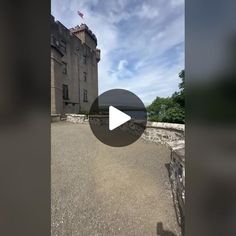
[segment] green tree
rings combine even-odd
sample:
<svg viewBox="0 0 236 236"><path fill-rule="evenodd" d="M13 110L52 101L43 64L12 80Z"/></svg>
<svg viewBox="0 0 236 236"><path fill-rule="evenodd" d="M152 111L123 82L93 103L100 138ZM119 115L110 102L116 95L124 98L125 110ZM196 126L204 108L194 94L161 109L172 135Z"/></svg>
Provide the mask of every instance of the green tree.
<svg viewBox="0 0 236 236"><path fill-rule="evenodd" d="M174 106L176 107L172 107L167 110L165 116L164 120L165 122L176 123L184 123L185 119L185 113L184 109L180 108L182 107Z"/></svg>
<svg viewBox="0 0 236 236"><path fill-rule="evenodd" d="M185 72L183 69L179 74L179 79L180 77L181 81L179 84L179 91L174 93L172 96L172 100L173 99L175 103L180 105L180 107L184 109L185 107Z"/></svg>
<svg viewBox="0 0 236 236"><path fill-rule="evenodd" d="M183 69L179 74L179 79L180 77L181 81L179 85L179 91L174 93L171 97L164 98L158 97L147 107L148 114L149 116L149 120L152 121L168 122L173 123L184 123L185 121L185 72Z"/></svg>

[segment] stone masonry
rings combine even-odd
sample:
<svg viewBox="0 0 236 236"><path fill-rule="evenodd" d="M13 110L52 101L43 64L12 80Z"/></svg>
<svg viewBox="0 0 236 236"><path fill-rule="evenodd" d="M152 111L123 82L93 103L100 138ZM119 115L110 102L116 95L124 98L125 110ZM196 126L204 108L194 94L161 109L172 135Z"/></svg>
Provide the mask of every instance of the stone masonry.
<svg viewBox="0 0 236 236"><path fill-rule="evenodd" d="M67 113L77 113L88 112L91 105L98 95L98 63L100 59L100 51L97 47L97 41L96 37L88 27L84 24L68 30L63 24L55 20L53 16L51 16L51 114L58 114L63 115Z"/></svg>

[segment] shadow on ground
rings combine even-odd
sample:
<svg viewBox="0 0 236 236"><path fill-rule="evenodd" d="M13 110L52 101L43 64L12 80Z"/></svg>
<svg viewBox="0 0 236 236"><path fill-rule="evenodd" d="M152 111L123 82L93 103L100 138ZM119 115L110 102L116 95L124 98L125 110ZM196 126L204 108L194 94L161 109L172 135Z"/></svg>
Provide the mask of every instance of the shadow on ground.
<svg viewBox="0 0 236 236"><path fill-rule="evenodd" d="M158 222L157 225L157 235L160 236L178 236L176 234L171 231L167 230L164 230L163 225L163 223L162 222Z"/></svg>

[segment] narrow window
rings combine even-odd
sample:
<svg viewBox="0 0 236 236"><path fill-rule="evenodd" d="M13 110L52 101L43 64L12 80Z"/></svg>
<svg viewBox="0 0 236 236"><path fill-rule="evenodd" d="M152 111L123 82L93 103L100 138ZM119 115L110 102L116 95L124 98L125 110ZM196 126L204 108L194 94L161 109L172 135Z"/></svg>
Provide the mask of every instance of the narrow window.
<svg viewBox="0 0 236 236"><path fill-rule="evenodd" d="M63 98L64 100L68 100L69 98L68 85L63 84Z"/></svg>
<svg viewBox="0 0 236 236"><path fill-rule="evenodd" d="M63 74L67 74L67 63L63 62L62 63L62 70Z"/></svg>
<svg viewBox="0 0 236 236"><path fill-rule="evenodd" d="M59 42L58 41L54 35L51 35L51 40L54 45L59 46Z"/></svg>
<svg viewBox="0 0 236 236"><path fill-rule="evenodd" d="M84 81L87 81L87 73L85 72L83 72Z"/></svg>
<svg viewBox="0 0 236 236"><path fill-rule="evenodd" d="M61 40L60 45L61 50L64 52L66 52L66 42L63 40Z"/></svg>
<svg viewBox="0 0 236 236"><path fill-rule="evenodd" d="M84 94L83 99L84 97L83 101L85 102L88 102L87 91L88 90L84 90Z"/></svg>
<svg viewBox="0 0 236 236"><path fill-rule="evenodd" d="M86 55L83 55L83 64L86 64Z"/></svg>

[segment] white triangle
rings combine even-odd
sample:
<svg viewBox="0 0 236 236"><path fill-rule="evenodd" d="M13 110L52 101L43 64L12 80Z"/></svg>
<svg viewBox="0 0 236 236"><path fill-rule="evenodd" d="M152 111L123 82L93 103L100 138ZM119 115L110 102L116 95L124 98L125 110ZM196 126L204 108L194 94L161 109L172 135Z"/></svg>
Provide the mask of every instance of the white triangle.
<svg viewBox="0 0 236 236"><path fill-rule="evenodd" d="M116 108L112 106L109 106L109 130L111 131L123 124L132 119L131 118L131 117L123 112L122 112Z"/></svg>

